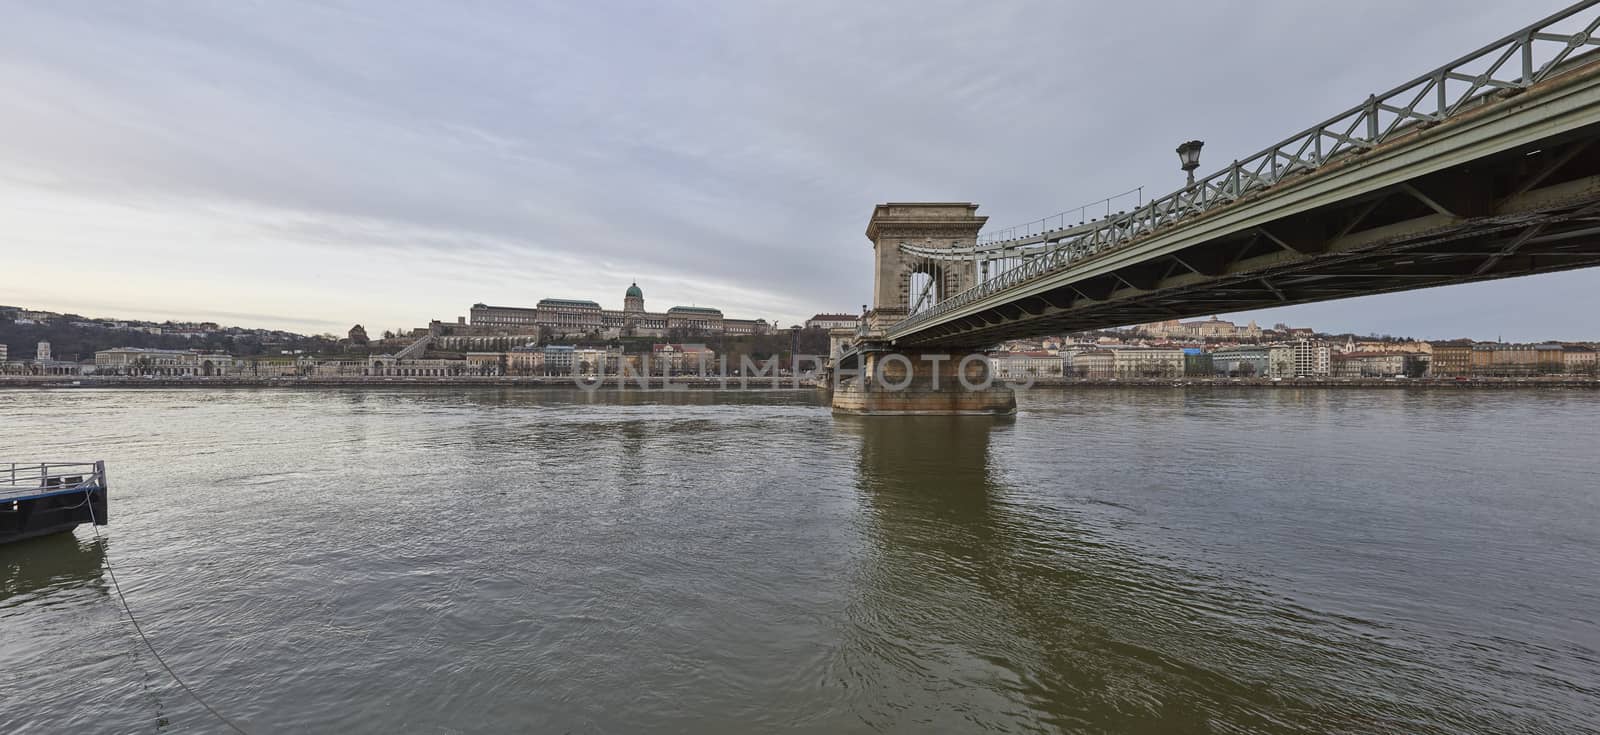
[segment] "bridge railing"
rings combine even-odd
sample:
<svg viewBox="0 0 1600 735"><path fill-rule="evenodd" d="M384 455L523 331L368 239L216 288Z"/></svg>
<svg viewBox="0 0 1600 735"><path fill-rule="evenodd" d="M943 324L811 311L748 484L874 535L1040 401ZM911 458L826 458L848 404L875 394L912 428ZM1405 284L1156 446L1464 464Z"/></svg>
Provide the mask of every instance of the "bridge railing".
<svg viewBox="0 0 1600 735"><path fill-rule="evenodd" d="M53 493L81 489L101 488L106 486L104 462L87 462L0 463L0 502L20 496L46 492Z"/></svg>
<svg viewBox="0 0 1600 735"><path fill-rule="evenodd" d="M1067 226L1051 232L1035 233L1025 225L1026 234L1002 240L986 240L974 247L939 251L915 249L918 256L968 261L1002 254L1012 264L977 285L925 309L894 326L898 333L1075 263L1124 246L1141 237L1264 190L1288 178L1312 172L1336 160L1364 151L1418 128L1432 126L1484 103L1492 94L1516 94L1560 71L1597 60L1589 46L1600 45L1600 0L1585 0L1391 89L1201 179L1194 184L1152 200L1130 212L1089 223Z"/></svg>
<svg viewBox="0 0 1600 735"><path fill-rule="evenodd" d="M1124 207L1118 213L1122 213L1130 203L1135 209L1143 205L1143 185L1115 195L1030 222L1004 228L984 235L978 239L978 246L982 247L998 243L1014 241L1068 229L1078 225L1082 225L1100 218L1110 218L1113 206ZM1102 205L1105 213L1096 218ZM1136 202L1128 203L1128 198L1134 198Z"/></svg>

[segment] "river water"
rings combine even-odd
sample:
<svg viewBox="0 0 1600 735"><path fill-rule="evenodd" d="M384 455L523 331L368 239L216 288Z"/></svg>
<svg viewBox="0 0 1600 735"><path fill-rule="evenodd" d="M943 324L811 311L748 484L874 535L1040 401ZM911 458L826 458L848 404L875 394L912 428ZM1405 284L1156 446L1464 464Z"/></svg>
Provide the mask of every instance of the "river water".
<svg viewBox="0 0 1600 735"><path fill-rule="evenodd" d="M814 392L651 394L421 388L405 390L0 390L0 459L107 459L113 494L102 547L91 529L0 547L0 733L219 732L222 726L175 685L136 638L102 567L108 560L153 644L200 695L251 732L1056 732L1594 732L1600 714L1600 393L1580 391L1169 389L1029 391L1016 418L834 418Z"/></svg>

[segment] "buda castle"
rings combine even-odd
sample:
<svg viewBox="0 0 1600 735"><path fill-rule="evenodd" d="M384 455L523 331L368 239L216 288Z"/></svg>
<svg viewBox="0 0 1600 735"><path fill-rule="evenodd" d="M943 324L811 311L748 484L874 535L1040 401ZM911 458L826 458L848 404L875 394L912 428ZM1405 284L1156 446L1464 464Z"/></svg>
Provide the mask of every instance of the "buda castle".
<svg viewBox="0 0 1600 735"><path fill-rule="evenodd" d="M553 298L540 299L533 308L497 306L476 303L470 309L470 326L475 333L537 334L541 328L548 328L554 337L587 337L595 334L608 339L619 337L665 337L674 329L701 334L750 335L767 333L770 325L762 319L737 319L725 317L719 309L694 306L674 306L663 312L650 312L645 309L643 291L634 283L625 291L622 310L604 309L596 301Z"/></svg>
<svg viewBox="0 0 1600 735"><path fill-rule="evenodd" d="M1151 337L1174 339L1237 339L1258 340L1263 337L1263 331L1253 319L1244 326L1212 316L1207 320L1199 320L1183 322L1176 319L1138 325L1131 328L1134 332Z"/></svg>

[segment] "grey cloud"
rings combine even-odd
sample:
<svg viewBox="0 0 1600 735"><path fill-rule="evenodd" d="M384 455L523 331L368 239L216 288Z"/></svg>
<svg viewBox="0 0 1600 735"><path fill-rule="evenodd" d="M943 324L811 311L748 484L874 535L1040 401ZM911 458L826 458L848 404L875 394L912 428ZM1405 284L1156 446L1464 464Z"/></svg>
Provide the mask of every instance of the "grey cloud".
<svg viewBox="0 0 1600 735"><path fill-rule="evenodd" d="M813 310L852 310L870 297L870 252L861 232L873 203L892 200L972 200L1001 227L1139 185L1156 195L1180 183L1171 146L1190 137L1205 138L1207 166L1220 166L1555 8L1472 0L1442 12L1436 2L1360 0L1338 6L1273 2L1073 4L872 3L358 4L23 5L0 32L0 81L17 99L0 123L0 162L92 197L221 203L289 213L279 229L327 246L426 251L449 271L453 290L470 294L474 277L492 281L494 259L581 257L614 264L628 276L707 288L704 302L765 290L796 319ZM1322 324L1349 310L1310 306L1295 317ZM1415 295L1401 305L1456 303L1449 290ZM1371 328L1394 332L1397 315L1375 312ZM1539 288L1515 282L1502 285L1537 301Z"/></svg>

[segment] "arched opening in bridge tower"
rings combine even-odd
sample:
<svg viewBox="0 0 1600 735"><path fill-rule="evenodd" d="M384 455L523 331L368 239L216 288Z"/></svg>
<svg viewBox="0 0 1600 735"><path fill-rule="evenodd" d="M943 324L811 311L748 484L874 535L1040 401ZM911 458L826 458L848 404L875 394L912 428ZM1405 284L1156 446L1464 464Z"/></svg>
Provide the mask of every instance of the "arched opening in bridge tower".
<svg viewBox="0 0 1600 735"><path fill-rule="evenodd" d="M908 292L909 296L908 313L915 314L930 308L946 297L943 268L934 263L923 263L914 267L908 277Z"/></svg>

